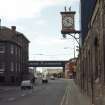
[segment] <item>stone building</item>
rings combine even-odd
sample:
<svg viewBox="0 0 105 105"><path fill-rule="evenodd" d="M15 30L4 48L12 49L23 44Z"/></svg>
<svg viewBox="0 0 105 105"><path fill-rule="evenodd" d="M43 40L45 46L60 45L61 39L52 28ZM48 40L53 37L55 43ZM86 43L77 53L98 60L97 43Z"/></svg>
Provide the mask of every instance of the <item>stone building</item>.
<svg viewBox="0 0 105 105"><path fill-rule="evenodd" d="M84 40L79 57L78 65L78 67L80 63L80 67L77 68L77 80L80 87L82 91L83 92L89 97L92 104L95 105L105 105L105 0L95 0L97 1L95 5L95 7L89 22L88 25L88 29L87 34Z"/></svg>
<svg viewBox="0 0 105 105"><path fill-rule="evenodd" d="M21 33L16 31L16 27L14 26L11 27L11 29L6 27L1 26L0 29L0 84L11 85L15 85L19 84L22 79L26 78L26 77L28 73L28 69L27 65L28 61L28 48L29 42L27 38Z"/></svg>

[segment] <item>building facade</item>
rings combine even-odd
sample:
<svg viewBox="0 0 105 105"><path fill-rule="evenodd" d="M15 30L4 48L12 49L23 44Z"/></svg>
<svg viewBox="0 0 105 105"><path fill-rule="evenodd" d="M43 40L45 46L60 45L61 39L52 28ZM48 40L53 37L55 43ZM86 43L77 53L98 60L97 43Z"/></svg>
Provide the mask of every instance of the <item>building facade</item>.
<svg viewBox="0 0 105 105"><path fill-rule="evenodd" d="M68 61L65 65L65 76L63 76L67 79L71 78L70 77L70 72L69 68L70 64Z"/></svg>
<svg viewBox="0 0 105 105"><path fill-rule="evenodd" d="M72 58L74 59L70 59L65 65L65 78L70 79L75 78L76 74L76 66L77 58Z"/></svg>
<svg viewBox="0 0 105 105"><path fill-rule="evenodd" d="M10 29L6 27L1 26L0 29L0 84L9 85L15 85L19 84L22 79L26 78L26 74L28 74L28 69L27 65L28 61L28 48L29 42L27 38L21 33L16 31L16 27L14 26L10 27L12 28Z"/></svg>
<svg viewBox="0 0 105 105"><path fill-rule="evenodd" d="M81 50L77 64L77 80L82 92L86 94L89 97L92 104L93 105L105 105L105 0L96 0L95 6L90 18L90 19L87 25L88 27L88 32L87 30L83 45L81 49ZM82 7L81 9L83 9ZM83 22L82 24L84 24Z"/></svg>

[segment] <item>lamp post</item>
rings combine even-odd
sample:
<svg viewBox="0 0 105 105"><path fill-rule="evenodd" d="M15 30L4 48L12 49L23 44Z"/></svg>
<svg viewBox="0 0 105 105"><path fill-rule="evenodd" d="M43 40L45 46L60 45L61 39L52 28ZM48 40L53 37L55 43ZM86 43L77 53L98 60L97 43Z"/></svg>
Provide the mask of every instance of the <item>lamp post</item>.
<svg viewBox="0 0 105 105"><path fill-rule="evenodd" d="M79 51L80 53L80 45L81 47L80 42L80 33L79 31L78 36L77 38L75 34L67 33L69 34L62 34L63 38L66 38L67 35L69 35L77 42Z"/></svg>

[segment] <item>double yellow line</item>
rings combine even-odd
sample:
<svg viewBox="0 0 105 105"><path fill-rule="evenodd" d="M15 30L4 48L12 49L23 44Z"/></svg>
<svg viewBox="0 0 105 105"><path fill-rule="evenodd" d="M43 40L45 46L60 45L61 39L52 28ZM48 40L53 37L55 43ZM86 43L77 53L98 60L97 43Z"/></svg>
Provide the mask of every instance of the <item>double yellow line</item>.
<svg viewBox="0 0 105 105"><path fill-rule="evenodd" d="M70 86L68 85L65 90L65 92L62 98L60 105L69 105L70 97Z"/></svg>

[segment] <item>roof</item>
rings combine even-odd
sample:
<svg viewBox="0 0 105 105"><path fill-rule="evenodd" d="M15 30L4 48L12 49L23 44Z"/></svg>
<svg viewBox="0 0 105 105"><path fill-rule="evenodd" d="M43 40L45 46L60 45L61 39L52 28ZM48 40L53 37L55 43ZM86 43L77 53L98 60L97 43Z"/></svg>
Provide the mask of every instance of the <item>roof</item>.
<svg viewBox="0 0 105 105"><path fill-rule="evenodd" d="M16 37L16 35L23 37L27 42L28 44L29 42L28 38L26 38L26 37L23 33L16 31L13 30L9 28L4 26L0 26L0 32L1 36L0 34L0 40L11 41L9 40L13 41L13 37Z"/></svg>

